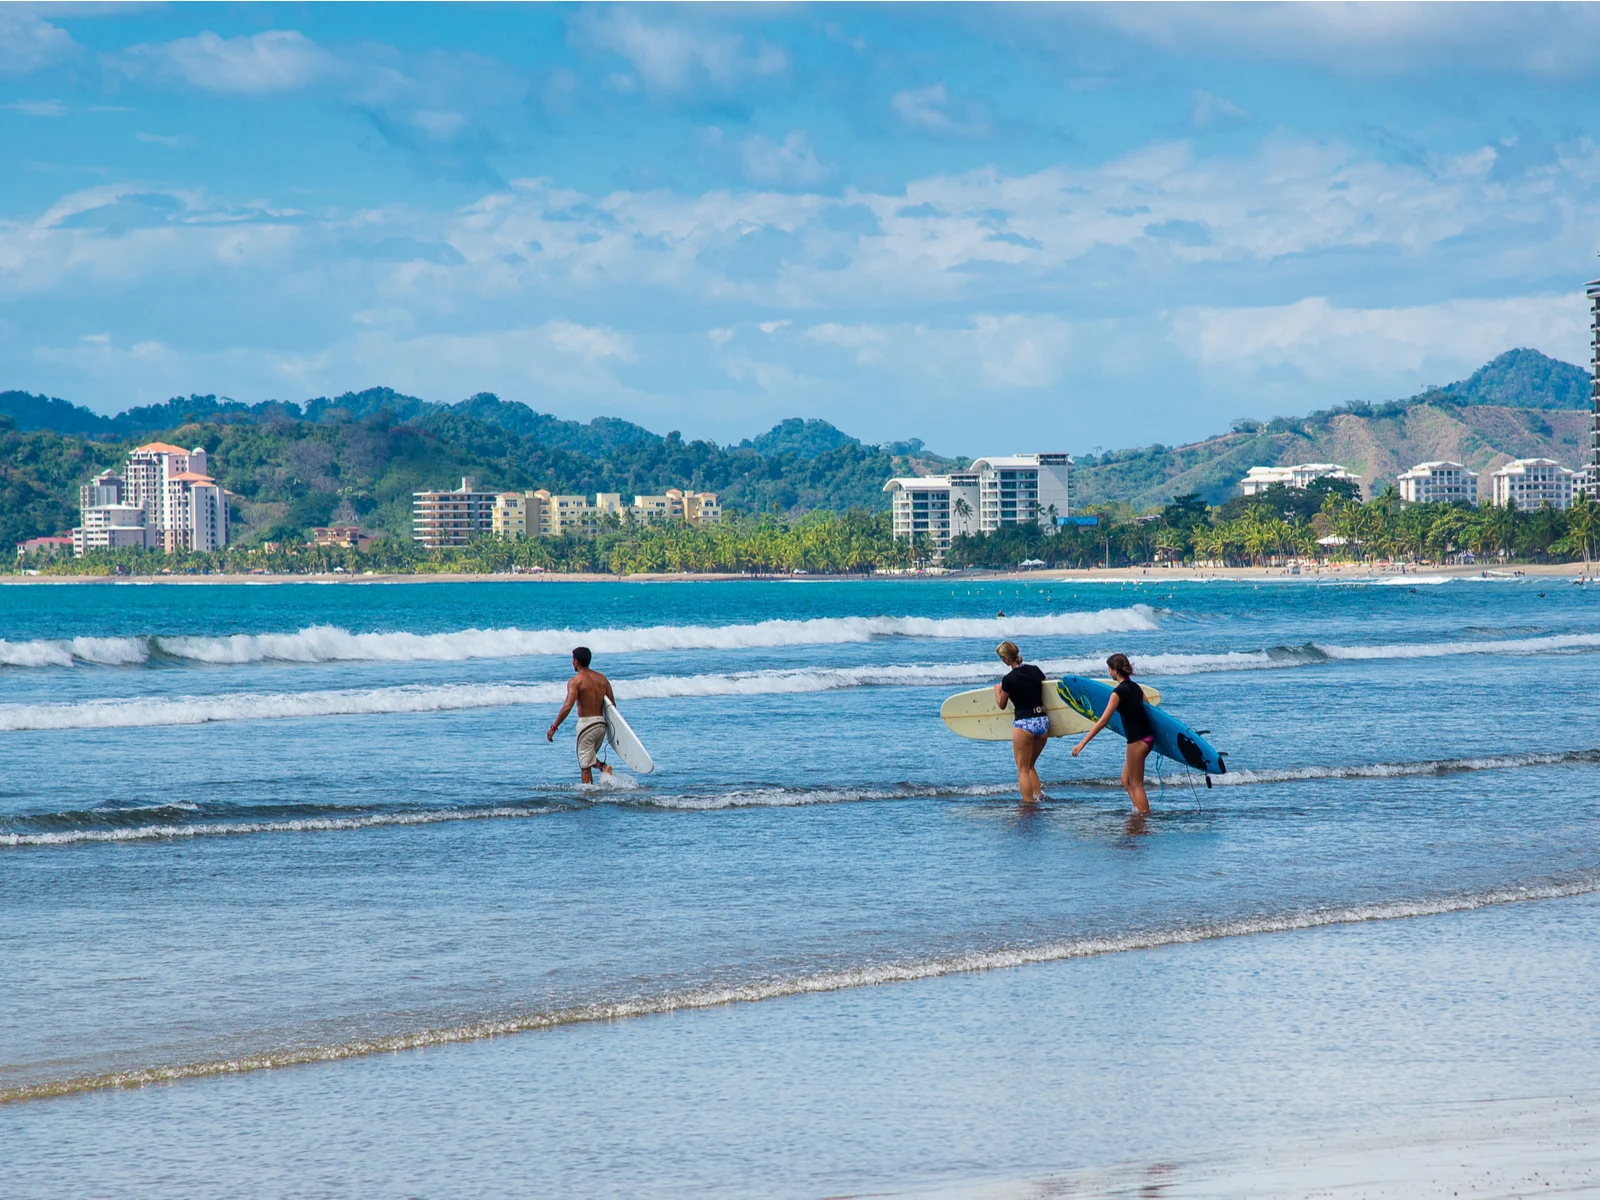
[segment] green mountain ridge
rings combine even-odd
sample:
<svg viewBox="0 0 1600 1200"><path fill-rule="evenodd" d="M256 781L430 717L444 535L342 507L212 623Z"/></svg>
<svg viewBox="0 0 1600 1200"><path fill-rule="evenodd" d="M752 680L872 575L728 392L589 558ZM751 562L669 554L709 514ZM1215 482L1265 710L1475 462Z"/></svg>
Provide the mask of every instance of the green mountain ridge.
<svg viewBox="0 0 1600 1200"><path fill-rule="evenodd" d="M9 541L59 532L77 523L76 488L94 472L119 463L131 445L156 438L207 447L220 480L236 497L237 537L247 541L286 535L339 518L397 536L409 536L412 491L452 486L465 474L489 490L546 488L564 493L657 493L673 485L717 492L731 511L785 513L886 507L881 485L890 475L938 473L965 462L929 453L919 439L869 446L822 420L791 418L732 447L660 434L623 419L566 420L484 392L454 404L428 402L384 387L294 403L273 401L252 405L194 394L106 417L58 399L17 391L0 392L0 538ZM1234 431L1177 448L1158 445L1077 458L1074 499L1080 508L1117 501L1145 510L1194 491L1213 504L1230 498L1249 466L1336 461L1361 475L1369 496L1415 462L1449 457L1486 472L1515 457L1548 456L1576 469L1584 460L1591 426L1589 374L1531 349L1504 352L1465 380L1383 404L1354 403L1300 417L1238 423Z"/></svg>
<svg viewBox="0 0 1600 1200"><path fill-rule="evenodd" d="M1371 496L1419 461L1458 460L1479 473L1491 472L1514 458L1549 457L1575 470L1585 463L1592 424L1592 376L1580 368L1529 349L1514 349L1501 354L1463 381L1427 389L1409 398L1379 403L1355 402L1296 418L1236 422L1232 432L1178 447L1158 445L1077 458L1074 499L1082 506L1119 502L1143 508L1170 503L1175 496L1194 492L1213 505L1229 499L1250 467L1336 461L1362 477L1365 492Z"/></svg>

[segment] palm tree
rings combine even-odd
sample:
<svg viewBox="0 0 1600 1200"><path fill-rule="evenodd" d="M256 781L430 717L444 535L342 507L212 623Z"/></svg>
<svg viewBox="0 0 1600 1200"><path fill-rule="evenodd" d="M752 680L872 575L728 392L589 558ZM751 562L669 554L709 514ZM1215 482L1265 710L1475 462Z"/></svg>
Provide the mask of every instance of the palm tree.
<svg viewBox="0 0 1600 1200"><path fill-rule="evenodd" d="M1597 533L1600 533L1600 503L1590 496L1582 495L1575 499L1567 514L1567 522L1570 535L1579 543L1585 564L1585 573L1591 573L1592 551Z"/></svg>

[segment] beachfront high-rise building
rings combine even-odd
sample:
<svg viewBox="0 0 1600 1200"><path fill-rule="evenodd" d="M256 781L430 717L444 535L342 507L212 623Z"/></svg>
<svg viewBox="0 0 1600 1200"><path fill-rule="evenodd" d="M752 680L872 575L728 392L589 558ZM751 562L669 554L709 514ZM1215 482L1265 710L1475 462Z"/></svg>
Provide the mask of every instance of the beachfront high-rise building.
<svg viewBox="0 0 1600 1200"><path fill-rule="evenodd" d="M922 539L937 559L942 557L954 537L1017 525L1042 525L1053 532L1057 523L1071 515L1070 457L1062 452L976 458L967 470L939 476L898 477L887 481L882 490L891 496L893 537Z"/></svg>
<svg viewBox="0 0 1600 1200"><path fill-rule="evenodd" d="M1409 503L1448 503L1463 502L1476 505L1477 501L1478 473L1468 470L1462 463L1450 461L1431 461L1418 464L1398 476L1397 482L1401 499Z"/></svg>
<svg viewBox="0 0 1600 1200"><path fill-rule="evenodd" d="M1340 465L1332 463L1308 463L1288 466L1259 466L1250 468L1239 484L1242 496L1251 496L1263 493L1269 486L1278 485L1303 489L1314 480L1323 478L1353 482L1359 489L1360 478Z"/></svg>
<svg viewBox="0 0 1600 1200"><path fill-rule="evenodd" d="M1022 455L989 457L974 460L968 471L978 474L979 496L979 528L988 533L1008 525L1045 525L1054 530L1056 521L1070 515L1070 456L1063 453L1036 453Z"/></svg>
<svg viewBox="0 0 1600 1200"><path fill-rule="evenodd" d="M431 549L465 545L477 534L491 531L497 494L475 491L472 477L463 477L459 488L452 491L430 491L413 493L413 539Z"/></svg>
<svg viewBox="0 0 1600 1200"><path fill-rule="evenodd" d="M1588 284L1586 290L1591 306L1591 377L1592 423L1588 461L1581 484L1583 491L1592 499L1600 499L1600 279Z"/></svg>
<svg viewBox="0 0 1600 1200"><path fill-rule="evenodd" d="M1492 474L1492 505L1503 506L1513 502L1519 511L1537 510L1547 504L1558 510L1570 509L1574 494L1577 473L1548 458L1515 459Z"/></svg>
<svg viewBox="0 0 1600 1200"><path fill-rule="evenodd" d="M81 557L88 550L153 547L170 553L221 550L228 542L227 492L209 475L207 452L199 447L189 450L163 443L149 443L133 450L121 472L105 471L80 488L81 524L73 530L74 552Z"/></svg>

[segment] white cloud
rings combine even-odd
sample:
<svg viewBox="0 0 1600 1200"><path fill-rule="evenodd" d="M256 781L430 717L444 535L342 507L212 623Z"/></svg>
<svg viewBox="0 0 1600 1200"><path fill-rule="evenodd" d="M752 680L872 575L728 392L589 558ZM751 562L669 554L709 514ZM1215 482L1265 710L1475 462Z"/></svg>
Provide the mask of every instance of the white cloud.
<svg viewBox="0 0 1600 1200"><path fill-rule="evenodd" d="M77 52L77 44L65 31L40 19L21 5L0 5L0 77L26 75L57 63Z"/></svg>
<svg viewBox="0 0 1600 1200"><path fill-rule="evenodd" d="M969 110L958 117L951 114L952 101L943 82L923 88L902 90L892 97L891 105L895 111L907 124L941 136L962 137L981 137L988 133L989 125L974 111Z"/></svg>
<svg viewBox="0 0 1600 1200"><path fill-rule="evenodd" d="M1197 89L1194 94L1195 104L1192 121L1196 128L1205 129L1234 124L1245 124L1251 120L1250 114L1240 106L1229 100L1202 89Z"/></svg>
<svg viewBox="0 0 1600 1200"><path fill-rule="evenodd" d="M1493 147L1417 165L1381 161L1344 145L1271 136L1253 154L1203 155L1189 142L1157 144L1109 162L1012 175L993 169L916 179L901 192L821 194L753 187L686 195L666 189L591 193L524 179L450 212L393 205L357 212L287 213L131 182L73 192L29 220L0 220L0 339L10 360L44 365L34 346L65 346L28 385L83 399L142 388L293 397L382 381L444 399L484 388L557 406L641 417L667 404L685 431L708 429L680 411L691 396L731 436L803 410L883 438L974 429L995 410L983 398L1048 399L1049 435L1068 447L1203 435L1242 410L1292 413L1356 397L1388 398L1463 376L1496 352L1521 344L1585 361L1583 294L1547 295L1554 270L1585 276L1600 226L1600 150L1584 141L1565 145L1534 173L1497 178ZM51 336L35 313L62 311L87 294L130 314L98 360L72 331ZM151 298L178 296L207 315L208 336L233 351L183 351L184 320Z"/></svg>
<svg viewBox="0 0 1600 1200"><path fill-rule="evenodd" d="M780 145L758 134L747 139L740 145L746 178L755 184L801 187L818 184L829 177L831 170L818 160L805 134L800 131L791 131Z"/></svg>
<svg viewBox="0 0 1600 1200"><path fill-rule="evenodd" d="M589 327L566 321L555 321L544 326L544 332L553 347L565 353L593 362L611 359L627 362L635 361L635 356L628 338L609 327Z"/></svg>
<svg viewBox="0 0 1600 1200"><path fill-rule="evenodd" d="M209 31L167 43L134 45L113 60L125 73L135 77L146 76L179 81L204 90L240 94L265 94L302 89L320 80L335 70L335 59L298 31L275 30L227 39Z"/></svg>
<svg viewBox="0 0 1600 1200"><path fill-rule="evenodd" d="M55 118L66 116L67 108L58 100L36 100L34 101L19 101L1 105L5 109L36 117Z"/></svg>
<svg viewBox="0 0 1600 1200"><path fill-rule="evenodd" d="M1385 3L1280 3L1144 4L1091 5L1074 12L1171 50L1238 53L1294 62L1307 62L1352 74L1454 71L1465 65L1496 73L1509 71L1544 76L1562 76L1593 70L1600 62L1600 7L1578 4Z"/></svg>
<svg viewBox="0 0 1600 1200"><path fill-rule="evenodd" d="M871 325L824 322L807 328L805 333L808 338L821 343L833 345L855 351L855 362L865 366L875 366L885 362L885 356L880 348L887 342L888 336L884 330Z"/></svg>
<svg viewBox="0 0 1600 1200"><path fill-rule="evenodd" d="M590 43L629 60L647 89L666 94L678 94L707 89L727 94L751 79L768 78L782 73L789 64L782 49L760 40L751 43L739 34L692 28L681 24L647 23L629 9L612 9L582 22L579 29ZM628 78L614 75L612 81Z"/></svg>
<svg viewBox="0 0 1600 1200"><path fill-rule="evenodd" d="M1174 338L1182 351L1203 365L1252 370L1288 365L1313 382L1327 382L1358 376L1398 378L1437 373L1432 382L1444 383L1470 372L1495 353L1516 346L1529 346L1568 361L1583 361L1589 321L1580 297L1564 294L1491 299L1463 299L1416 306L1359 308L1336 306L1323 297L1309 297L1290 304L1265 307L1197 308L1180 311L1173 319Z"/></svg>
<svg viewBox="0 0 1600 1200"><path fill-rule="evenodd" d="M161 145L171 148L184 148L190 144L190 139L181 135L160 135L141 131L135 134L137 140L144 143Z"/></svg>
<svg viewBox="0 0 1600 1200"><path fill-rule="evenodd" d="M429 137L439 141L448 140L459 132L466 124L467 119L462 113L422 109L411 114L410 123Z"/></svg>

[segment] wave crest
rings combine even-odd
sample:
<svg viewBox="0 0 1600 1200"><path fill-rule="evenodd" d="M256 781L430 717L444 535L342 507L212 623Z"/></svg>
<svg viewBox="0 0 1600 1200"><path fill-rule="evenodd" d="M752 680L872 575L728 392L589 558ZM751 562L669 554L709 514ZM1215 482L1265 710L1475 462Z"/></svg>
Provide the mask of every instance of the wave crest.
<svg viewBox="0 0 1600 1200"><path fill-rule="evenodd" d="M851 968L689 989L624 1000L602 1001L446 1027L226 1059L149 1067L0 1088L0 1104L63 1096L87 1091L135 1087L362 1057L596 1022L839 991L1243 937L1466 912L1506 904L1584 896L1600 890L1600 877L1587 874L1575 878L1446 895L1306 910L1013 947L1000 947L929 959L870 963Z"/></svg>
<svg viewBox="0 0 1600 1200"><path fill-rule="evenodd" d="M203 663L237 665L268 661L298 662L371 661L457 661L486 658L565 655L578 643L608 654L685 650L729 650L858 643L881 638L967 639L1039 636L1087 636L1105 633L1153 631L1158 628L1153 608L1142 604L1126 608L1005 618L845 617L769 620L755 623L723 625L663 625L629 628L523 630L519 628L471 629L447 633L355 632L329 625L308 626L294 633L250 634L0 642L0 666L70 666L77 662L116 665L142 664L154 654Z"/></svg>

